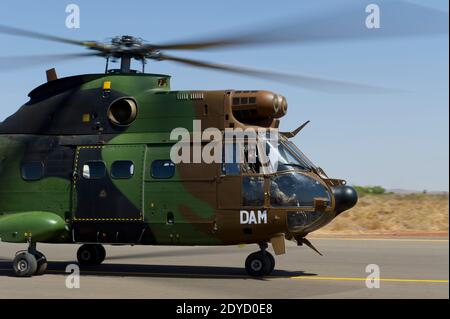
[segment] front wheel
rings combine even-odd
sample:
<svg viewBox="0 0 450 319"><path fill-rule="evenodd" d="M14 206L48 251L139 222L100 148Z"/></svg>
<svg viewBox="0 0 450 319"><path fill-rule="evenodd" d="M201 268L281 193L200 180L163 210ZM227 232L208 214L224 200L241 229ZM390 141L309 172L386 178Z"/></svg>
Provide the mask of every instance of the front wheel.
<svg viewBox="0 0 450 319"><path fill-rule="evenodd" d="M246 269L248 274L252 276L259 277L269 275L273 271L275 264L274 258L268 251L264 252L260 251L250 254L247 258L245 264Z"/></svg>
<svg viewBox="0 0 450 319"><path fill-rule="evenodd" d="M16 255L13 262L13 268L16 275L16 276L21 277L29 277L35 274L37 270L38 266L37 260L36 260L35 256L27 252L21 252Z"/></svg>
<svg viewBox="0 0 450 319"><path fill-rule="evenodd" d="M43 275L47 269L47 260L45 256L40 252L36 251L36 252L34 255L37 261L37 269L35 273L35 275Z"/></svg>

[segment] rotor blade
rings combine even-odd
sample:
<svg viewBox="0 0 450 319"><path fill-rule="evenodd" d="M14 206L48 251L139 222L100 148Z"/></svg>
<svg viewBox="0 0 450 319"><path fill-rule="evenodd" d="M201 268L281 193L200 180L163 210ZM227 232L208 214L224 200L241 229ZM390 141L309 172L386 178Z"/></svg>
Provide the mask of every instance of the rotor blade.
<svg viewBox="0 0 450 319"><path fill-rule="evenodd" d="M171 61L192 66L222 71L255 77L262 78L294 85L298 85L304 88L333 93L379 93L398 92L398 91L386 88L366 85L317 77L296 75L260 70L245 68L234 66L219 64L183 58L161 54L159 60Z"/></svg>
<svg viewBox="0 0 450 319"><path fill-rule="evenodd" d="M268 22L261 27L248 32L238 31L227 36L211 37L190 41L170 43L159 45L148 44L147 49L172 50L190 50L214 48L296 42L303 43L313 43L352 40L373 40L371 39L442 34L448 34L448 13L420 5L394 0L385 1L381 0L376 2L378 7L368 6L374 1L364 0L354 0L342 2L337 3L328 1L320 2L320 11L313 13L302 12L302 15L277 24Z"/></svg>
<svg viewBox="0 0 450 319"><path fill-rule="evenodd" d="M0 57L0 71L8 71L40 65L45 64L63 61L76 59L80 58L97 56L99 53L89 52L83 52L85 53L63 54L44 55L24 56L4 57Z"/></svg>
<svg viewBox="0 0 450 319"><path fill-rule="evenodd" d="M46 34L38 32L8 26L0 25L0 33L10 35L23 37L36 39L45 40L56 42L77 45L97 49L101 49L105 47L103 45L94 41L82 41L56 36Z"/></svg>

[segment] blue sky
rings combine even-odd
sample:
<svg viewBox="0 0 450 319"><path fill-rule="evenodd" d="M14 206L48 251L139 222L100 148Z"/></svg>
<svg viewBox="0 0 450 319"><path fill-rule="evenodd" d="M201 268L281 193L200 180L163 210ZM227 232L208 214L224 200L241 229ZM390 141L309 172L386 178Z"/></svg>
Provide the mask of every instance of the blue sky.
<svg viewBox="0 0 450 319"><path fill-rule="evenodd" d="M311 120L310 124L294 141L311 159L331 176L346 179L352 184L365 185L381 185L385 187L419 190L448 190L449 162L449 80L448 37L442 36L333 43L281 45L202 52L179 52L181 56L264 69L326 77L403 89L404 93L376 95L362 94L331 94L313 91L269 81L175 65L168 62L149 63L150 72L172 74L172 89L268 89L285 95L289 103L289 110L281 125L282 130L290 130L307 120ZM141 37L150 42L159 43L181 39L189 39L243 26L261 25L285 17L291 17L316 1L303 0L255 1L148 1L130 0L117 3L110 1L37 1L26 4L16 1L3 0L0 5L0 23L63 36L89 40L104 40L111 36L129 34ZM27 93L45 80L45 69L54 65L46 65L0 73L0 90L1 94L0 121L11 114L27 100ZM3 56L35 54L84 52L78 47L0 35ZM59 76L102 72L105 64L100 57L66 63L55 63ZM65 6L71 2L79 5L81 12L81 29L67 29L65 25ZM420 3L448 12L448 0L423 1L415 0Z"/></svg>

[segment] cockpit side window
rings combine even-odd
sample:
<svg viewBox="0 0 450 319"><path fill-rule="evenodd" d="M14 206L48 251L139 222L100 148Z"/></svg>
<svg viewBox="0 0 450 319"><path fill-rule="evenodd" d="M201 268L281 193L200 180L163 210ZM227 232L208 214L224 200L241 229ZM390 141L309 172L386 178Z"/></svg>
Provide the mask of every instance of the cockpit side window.
<svg viewBox="0 0 450 319"><path fill-rule="evenodd" d="M260 207L264 206L265 197L264 194L264 178L260 176L243 176L242 181L242 205L249 207Z"/></svg>
<svg viewBox="0 0 450 319"><path fill-rule="evenodd" d="M311 168L315 167L315 166L306 155L302 153L294 143L288 140L285 140L284 142L288 149L293 153L305 163L307 167Z"/></svg>

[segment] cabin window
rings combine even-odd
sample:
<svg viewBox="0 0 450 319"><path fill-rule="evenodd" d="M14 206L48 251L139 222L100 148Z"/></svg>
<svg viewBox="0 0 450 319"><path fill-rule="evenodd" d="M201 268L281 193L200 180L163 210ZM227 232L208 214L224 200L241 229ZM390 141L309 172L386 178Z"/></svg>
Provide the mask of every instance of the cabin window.
<svg viewBox="0 0 450 319"><path fill-rule="evenodd" d="M240 175L241 171L240 165L242 156L241 154L240 145L236 143L225 143L222 158L223 156L222 173L225 175Z"/></svg>
<svg viewBox="0 0 450 319"><path fill-rule="evenodd" d="M84 162L82 174L83 178L88 179L100 179L104 177L106 173L106 168L104 162L100 161L89 161L85 163Z"/></svg>
<svg viewBox="0 0 450 319"><path fill-rule="evenodd" d="M114 161L111 167L111 177L115 179L127 179L132 177L134 173L134 165L133 161L125 160Z"/></svg>
<svg viewBox="0 0 450 319"><path fill-rule="evenodd" d="M151 167L151 176L156 179L167 179L173 177L175 172L175 164L170 160L156 160L152 162Z"/></svg>
<svg viewBox="0 0 450 319"><path fill-rule="evenodd" d="M43 177L44 171L44 167L42 162L34 161L36 162L31 162L23 163L21 166L21 174L23 179L27 181L35 181L39 180Z"/></svg>

